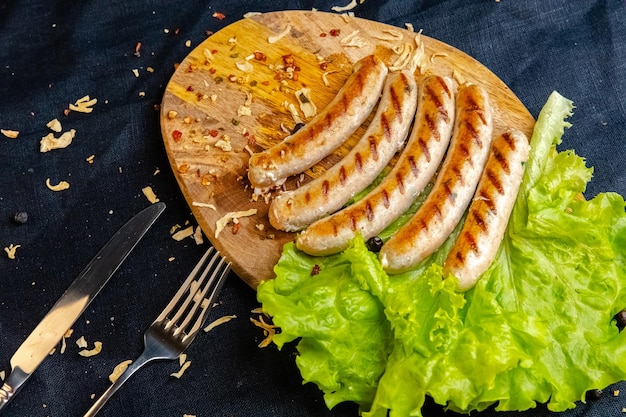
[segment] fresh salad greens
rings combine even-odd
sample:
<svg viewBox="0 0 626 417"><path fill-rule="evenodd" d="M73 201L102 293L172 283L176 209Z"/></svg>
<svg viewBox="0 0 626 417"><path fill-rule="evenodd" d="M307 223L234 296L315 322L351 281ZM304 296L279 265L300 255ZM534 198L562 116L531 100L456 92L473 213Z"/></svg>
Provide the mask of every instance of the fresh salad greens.
<svg viewBox="0 0 626 417"><path fill-rule="evenodd" d="M612 317L626 306L626 219L624 198L616 193L603 193L587 201L581 196L593 173L573 151L556 151L573 108L572 102L554 92L540 113L531 141L531 152L524 178L509 224L495 261L474 288L464 293L455 292L455 281L443 278L441 266L456 234L414 271L388 276L359 236L344 253L326 257L310 257L288 243L275 269L276 279L260 284L257 297L281 331L273 340L278 347L299 339L297 363L305 382L314 382L322 390L329 408L343 401L357 402L364 417L420 416L426 396L454 411L469 413L495 404L497 410L524 410L545 402L553 412L572 408L591 389L601 389L617 381L626 380L626 332L619 332Z"/></svg>

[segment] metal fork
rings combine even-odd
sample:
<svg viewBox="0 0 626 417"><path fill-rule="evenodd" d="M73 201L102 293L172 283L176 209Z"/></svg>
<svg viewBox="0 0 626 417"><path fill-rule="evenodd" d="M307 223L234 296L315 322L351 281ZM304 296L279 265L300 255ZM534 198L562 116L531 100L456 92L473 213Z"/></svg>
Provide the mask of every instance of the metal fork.
<svg viewBox="0 0 626 417"><path fill-rule="evenodd" d="M146 364L154 360L175 360L185 351L195 338L201 328L206 317L230 270L230 265L212 246L203 256L169 303L144 334L144 351L126 370L102 395L87 412L84 417L94 417L113 394L138 370Z"/></svg>

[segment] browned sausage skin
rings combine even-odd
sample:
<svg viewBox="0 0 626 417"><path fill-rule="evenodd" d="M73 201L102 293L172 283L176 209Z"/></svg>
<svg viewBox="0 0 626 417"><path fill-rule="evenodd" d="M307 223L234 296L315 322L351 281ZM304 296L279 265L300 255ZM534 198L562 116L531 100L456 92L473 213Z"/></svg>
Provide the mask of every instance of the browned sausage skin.
<svg viewBox="0 0 626 417"><path fill-rule="evenodd" d="M268 212L270 223L277 229L291 231L301 230L320 218L339 209L351 198L369 185L380 173L403 144L411 127L417 104L417 87L414 77L406 71L400 71L389 75L383 91L383 95L375 115L363 136L344 158L316 179L292 191L283 192L272 201Z"/></svg>
<svg viewBox="0 0 626 417"><path fill-rule="evenodd" d="M289 176L303 172L324 158L340 145L364 122L378 101L388 70L385 64L372 54L357 61L353 72L334 99L304 127L281 142L262 152L252 155L249 160L248 178L253 187L265 188L274 186Z"/></svg>
<svg viewBox="0 0 626 417"><path fill-rule="evenodd" d="M433 176L443 157L450 141L454 120L454 94L451 80L433 74L424 78L419 85L417 112L410 137L395 166L380 184L361 200L330 216L321 219L311 225L297 237L296 244L298 248L311 255L327 255L339 252L347 248L349 242L359 232L365 240L376 235L408 209Z"/></svg>
<svg viewBox="0 0 626 417"><path fill-rule="evenodd" d="M505 132L493 142L490 153L464 224L444 264L444 275L452 274L458 279L457 290L466 291L475 285L479 278L487 269L495 257L505 232L520 186L529 152L529 143L527 138L521 131Z"/></svg>
<svg viewBox="0 0 626 417"><path fill-rule="evenodd" d="M431 192L415 215L384 244L379 254L382 266L389 273L399 273L413 268L422 260L437 250L459 222L472 198L488 155L492 133L492 111L486 91L478 85L461 85L456 100L456 112L454 132L449 149L438 176Z"/></svg>

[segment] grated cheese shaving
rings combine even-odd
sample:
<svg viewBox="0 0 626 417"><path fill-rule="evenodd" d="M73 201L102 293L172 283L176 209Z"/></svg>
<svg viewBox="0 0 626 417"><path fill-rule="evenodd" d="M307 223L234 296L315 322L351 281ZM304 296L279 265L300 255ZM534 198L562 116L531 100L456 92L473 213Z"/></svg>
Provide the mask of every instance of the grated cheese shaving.
<svg viewBox="0 0 626 417"><path fill-rule="evenodd" d="M341 12L350 10L354 9L357 5L357 1L355 0L351 0L347 5L343 6L335 6L331 7L331 10L337 12ZM363 2L362 0L361 3Z"/></svg>
<svg viewBox="0 0 626 417"><path fill-rule="evenodd" d="M214 145L214 147L218 148L225 152L229 152L233 150L232 145L229 138L225 135L222 138L217 141Z"/></svg>
<svg viewBox="0 0 626 417"><path fill-rule="evenodd" d="M407 23L409 22L405 23L405 25L408 31L413 32L414 32L414 27L412 23Z"/></svg>
<svg viewBox="0 0 626 417"><path fill-rule="evenodd" d="M241 62L236 62L235 64L238 69L243 72L248 73L252 72L254 69L253 65L248 61L239 61Z"/></svg>
<svg viewBox="0 0 626 417"><path fill-rule="evenodd" d="M238 116L250 116L252 113L251 108L245 105L240 105L237 111Z"/></svg>
<svg viewBox="0 0 626 417"><path fill-rule="evenodd" d="M276 35L273 35L268 37L268 41L271 45L277 42L284 37L290 32L292 28L292 24L288 24L286 28L283 31Z"/></svg>
<svg viewBox="0 0 626 417"><path fill-rule="evenodd" d="M231 320L237 318L237 316L235 315L228 315L217 319L212 322L205 327L203 331L208 332L214 328Z"/></svg>
<svg viewBox="0 0 626 417"><path fill-rule="evenodd" d="M153 190L151 186L147 186L142 189L142 192L149 202L153 204L160 201L157 197Z"/></svg>
<svg viewBox="0 0 626 417"><path fill-rule="evenodd" d="M5 371L3 370L1 371L0 372L0 381L4 381L5 379Z"/></svg>
<svg viewBox="0 0 626 417"><path fill-rule="evenodd" d="M309 118L315 116L317 113L317 108L313 102L311 98L311 91L309 87L304 87L294 93L300 105L300 109L304 115L305 118Z"/></svg>
<svg viewBox="0 0 626 417"><path fill-rule="evenodd" d="M265 337L263 341L261 341L257 346L261 348L266 347L271 343L274 336L276 332L277 326L267 323L263 320L263 316L261 315L258 320L251 317L250 320L254 325L263 329Z"/></svg>
<svg viewBox="0 0 626 417"><path fill-rule="evenodd" d="M16 245L10 244L9 246L4 248L5 253L6 252L9 259L15 259L16 254L16 250L22 246L20 245Z"/></svg>
<svg viewBox="0 0 626 417"><path fill-rule="evenodd" d="M283 101L283 106L290 112L293 119L296 124L299 123L303 123L303 121L300 117L298 111L296 107L293 103L290 103L285 101L284 103Z"/></svg>
<svg viewBox="0 0 626 417"><path fill-rule="evenodd" d="M50 133L42 138L40 142L40 152L44 153L54 149L58 149L65 148L71 144L76 132L73 128L71 130L63 133L59 138L55 138L53 133Z"/></svg>
<svg viewBox="0 0 626 417"><path fill-rule="evenodd" d="M12 138L13 139L18 137L19 133L19 131L13 130L4 129L0 129L0 133L1 133L8 138Z"/></svg>
<svg viewBox="0 0 626 417"><path fill-rule="evenodd" d="M189 367L191 365L191 361L185 361L178 372L170 374L170 376L174 377L179 379L183 374Z"/></svg>
<svg viewBox="0 0 626 417"><path fill-rule="evenodd" d="M372 35L372 37L385 41L393 42L397 42L401 41L403 37L402 35L399 31L391 30L384 30L383 29L382 34L376 34Z"/></svg>
<svg viewBox="0 0 626 417"><path fill-rule="evenodd" d="M79 348L86 348L88 345L84 336L82 336L78 339L77 339L75 343L76 343Z"/></svg>
<svg viewBox="0 0 626 417"><path fill-rule="evenodd" d="M128 367L132 362L132 360L127 360L122 362L115 366L112 372L109 376L109 379L111 383L115 383L118 378L125 372Z"/></svg>
<svg viewBox="0 0 626 417"><path fill-rule="evenodd" d="M341 45L348 47L356 47L360 48L370 45L363 37L357 36L360 31L356 30L350 34L343 38L340 42Z"/></svg>
<svg viewBox="0 0 626 417"><path fill-rule="evenodd" d="M240 218L245 217L251 216L257 213L257 209L248 209L250 210L242 211L230 212L226 214L221 218L216 221L215 239L217 238L221 232L226 226L230 221L234 221Z"/></svg>
<svg viewBox="0 0 626 417"><path fill-rule="evenodd" d="M194 201L192 203L193 206L205 208L209 208L213 210L216 210L216 208L213 204Z"/></svg>
<svg viewBox="0 0 626 417"><path fill-rule="evenodd" d="M100 353L102 349L102 342L98 341L94 341L94 348L90 350L84 349L78 352L78 354L84 357L89 357L94 356Z"/></svg>
<svg viewBox="0 0 626 417"><path fill-rule="evenodd" d="M46 186L51 190L56 192L65 190L70 188L70 184L69 183L65 181L61 181L56 185L52 185L50 181L50 178L46 178Z"/></svg>
<svg viewBox="0 0 626 417"><path fill-rule="evenodd" d="M178 231L172 235L172 238L177 241L180 241L184 239L193 235L194 233L193 226L190 226L186 228L179 231Z"/></svg>
<svg viewBox="0 0 626 417"><path fill-rule="evenodd" d="M194 232L193 236L194 242L198 245L200 245L204 243L203 233L202 230L200 226L197 226Z"/></svg>
<svg viewBox="0 0 626 417"><path fill-rule="evenodd" d="M87 95L77 100L74 104L69 104L69 109L75 111L85 113L91 113L93 110L93 106L97 103L97 99L91 99L89 95Z"/></svg>
<svg viewBox="0 0 626 417"><path fill-rule="evenodd" d="M62 131L62 127L60 121L56 118L46 124L47 127L53 131L59 133Z"/></svg>

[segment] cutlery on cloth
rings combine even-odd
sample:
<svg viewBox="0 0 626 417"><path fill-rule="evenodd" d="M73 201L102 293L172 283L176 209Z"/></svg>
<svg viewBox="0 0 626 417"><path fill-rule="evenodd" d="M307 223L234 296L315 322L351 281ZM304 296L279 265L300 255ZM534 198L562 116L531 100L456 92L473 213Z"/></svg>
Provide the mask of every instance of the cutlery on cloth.
<svg viewBox="0 0 626 417"><path fill-rule="evenodd" d="M95 416L113 394L138 370L146 364L154 360L173 360L178 358L189 346L194 340L202 326L204 321L230 270L230 265L212 246L203 256L165 308L147 330L144 335L144 351L119 377L102 395L87 412L83 417L90 417Z"/></svg>
<svg viewBox="0 0 626 417"><path fill-rule="evenodd" d="M143 210L122 226L89 263L67 289L18 349L10 360L11 371L0 389L0 413L10 401L19 391L25 382L58 343L111 277L163 211L165 207L165 203L157 203Z"/></svg>

